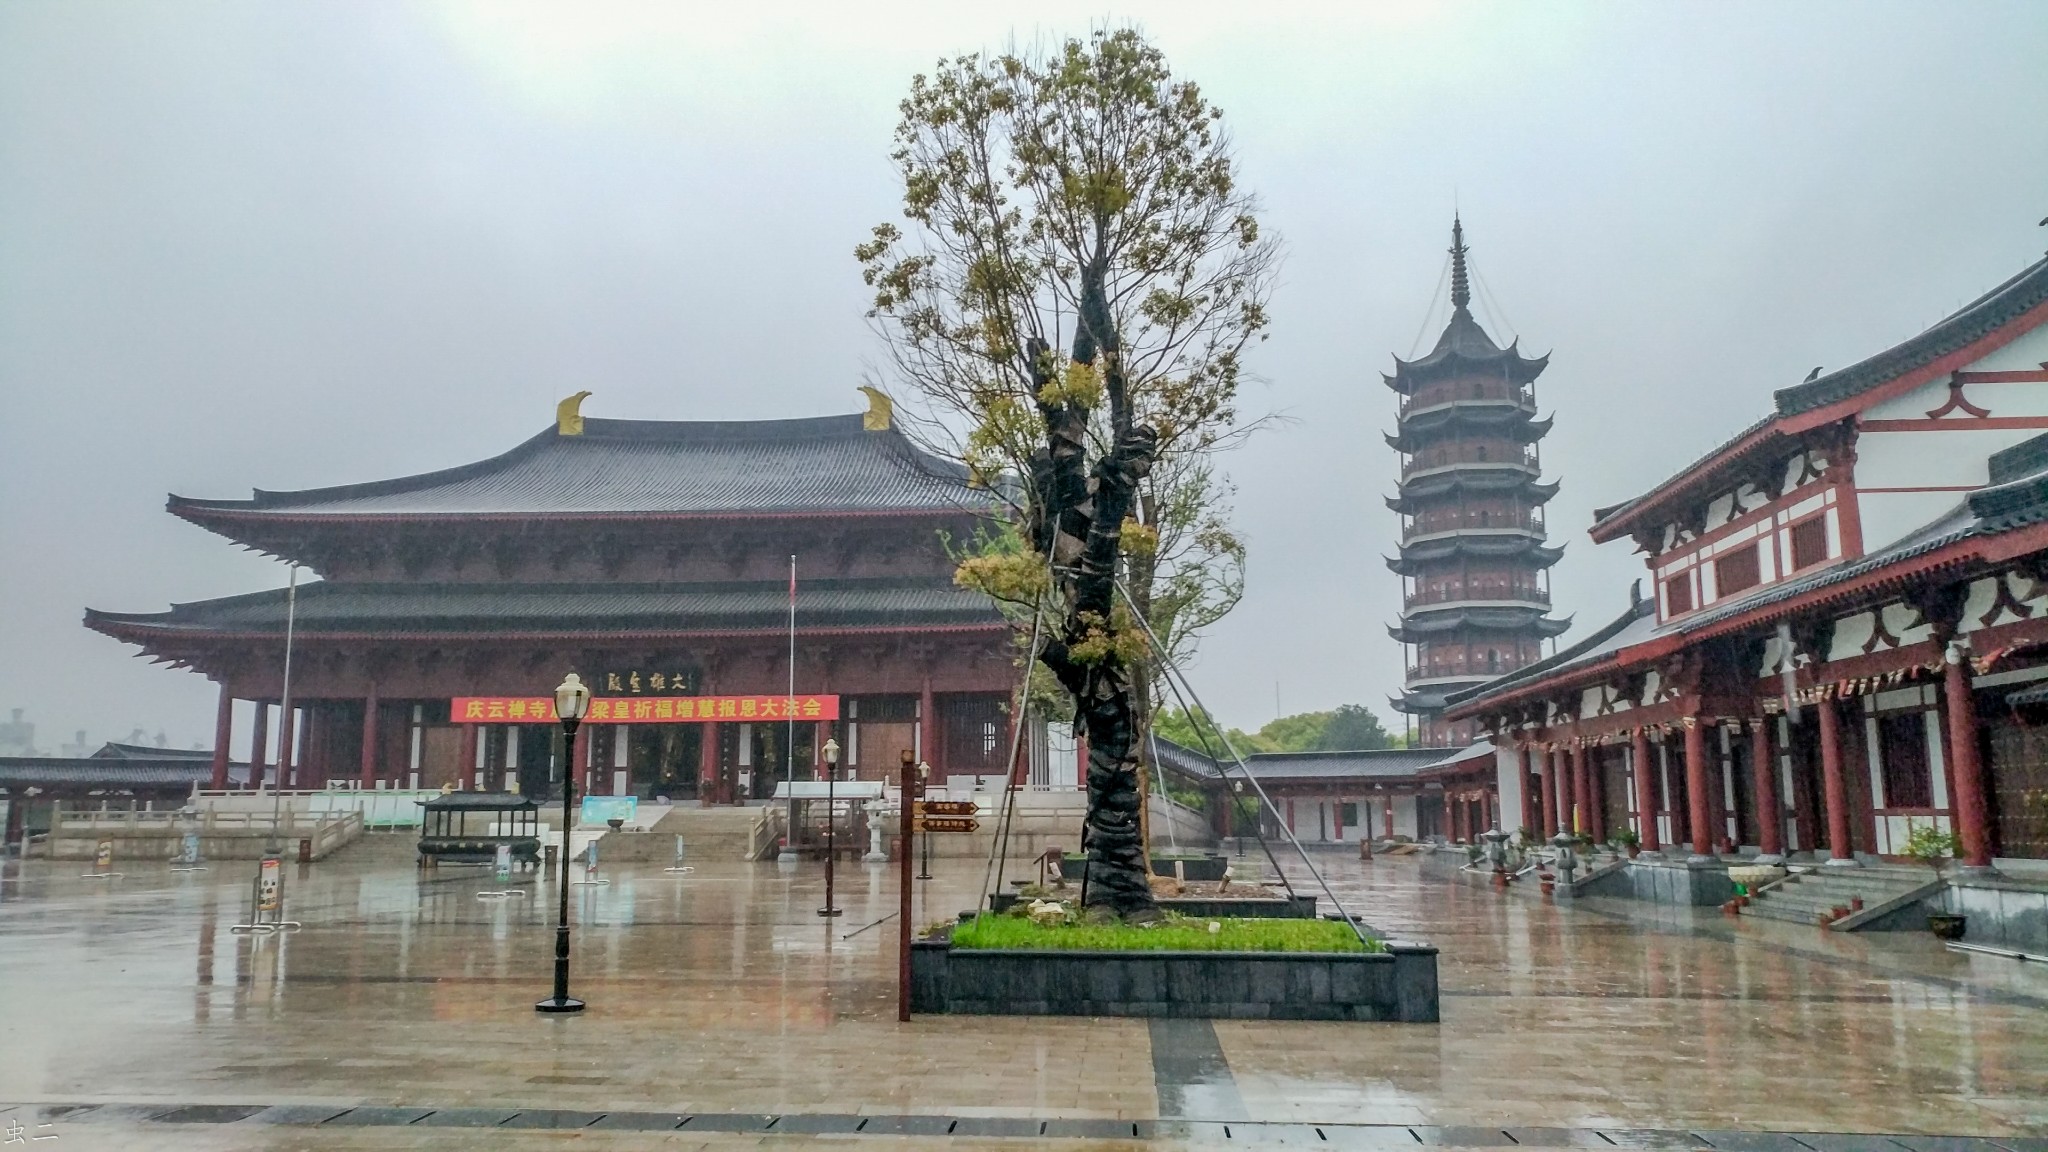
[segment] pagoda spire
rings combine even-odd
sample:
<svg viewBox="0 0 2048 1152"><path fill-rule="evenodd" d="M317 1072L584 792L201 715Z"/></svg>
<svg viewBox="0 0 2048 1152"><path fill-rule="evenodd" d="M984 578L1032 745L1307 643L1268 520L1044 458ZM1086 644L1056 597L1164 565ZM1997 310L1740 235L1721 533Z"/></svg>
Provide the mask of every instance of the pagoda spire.
<svg viewBox="0 0 2048 1152"><path fill-rule="evenodd" d="M1467 248L1463 240L1461 218L1454 211L1453 244L1450 250L1452 258L1451 301L1455 310L1460 312L1467 311L1471 299L1466 262Z"/></svg>

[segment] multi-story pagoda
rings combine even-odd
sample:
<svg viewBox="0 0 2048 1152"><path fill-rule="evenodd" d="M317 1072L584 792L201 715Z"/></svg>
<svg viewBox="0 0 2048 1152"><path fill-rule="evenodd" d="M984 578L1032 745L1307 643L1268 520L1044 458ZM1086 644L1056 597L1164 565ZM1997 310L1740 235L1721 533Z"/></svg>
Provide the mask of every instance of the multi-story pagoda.
<svg viewBox="0 0 2048 1152"><path fill-rule="evenodd" d="M86 625L220 684L213 784L225 785L236 700L253 702L254 778L305 787L356 779L365 787L514 787L542 796L560 788L547 696L566 671L579 671L613 713L593 711L578 750L584 790L730 803L767 795L786 773L808 778L828 737L862 778L880 779L909 748L937 774L1000 772L1014 670L1008 626L984 595L954 586L945 538L967 539L993 510L987 492L971 488L964 468L922 452L893 425L887 399L875 393L868 414L741 423L583 419L576 396L562 404L556 424L497 457L424 475L301 492L258 491L249 500L170 499L171 513L252 549L302 564L324 578L297 586L288 716L280 720L288 597L282 589L173 606L167 613L87 612ZM783 713L790 696L838 696L837 709ZM264 764L269 731L285 732L275 767Z"/></svg>
<svg viewBox="0 0 2048 1152"><path fill-rule="evenodd" d="M1403 456L1399 490L1386 504L1402 516L1401 548L1387 564L1404 579L1404 605L1400 621L1388 630L1409 652L1404 692L1391 703L1415 719L1417 742L1437 747L1471 741L1471 724L1447 725L1439 719L1447 694L1491 679L1540 659L1542 640L1563 633L1569 622L1552 618L1546 572L1563 550L1546 546L1542 508L1558 488L1542 482L1537 445L1552 422L1537 419L1533 384L1549 357L1525 357L1514 343L1501 349L1474 319L1461 221L1454 219L1451 276L1452 315L1431 353L1414 361L1395 360L1397 370L1384 381L1401 397L1397 432L1385 438Z"/></svg>

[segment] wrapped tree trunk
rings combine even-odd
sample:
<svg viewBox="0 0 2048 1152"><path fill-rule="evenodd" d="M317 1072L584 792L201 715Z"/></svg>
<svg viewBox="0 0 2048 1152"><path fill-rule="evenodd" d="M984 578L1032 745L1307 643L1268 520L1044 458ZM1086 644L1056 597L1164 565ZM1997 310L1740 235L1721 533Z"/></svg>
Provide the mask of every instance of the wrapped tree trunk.
<svg viewBox="0 0 2048 1152"><path fill-rule="evenodd" d="M1071 363L1099 377L1112 440L1109 451L1087 464L1088 388L1055 387L1053 353L1041 340L1028 347L1040 382L1040 406L1048 443L1032 460L1032 543L1053 560L1054 583L1065 617L1041 658L1076 701L1077 723L1088 739L1088 806L1084 832L1089 906L1103 906L1123 917L1150 913L1154 907L1144 852L1138 758L1139 730L1131 662L1142 655L1126 613L1118 611L1116 587L1124 524L1135 506L1139 482L1150 472L1157 436L1149 427L1132 424L1130 404L1117 359L1117 342L1100 290L1101 265L1084 269L1081 315Z"/></svg>

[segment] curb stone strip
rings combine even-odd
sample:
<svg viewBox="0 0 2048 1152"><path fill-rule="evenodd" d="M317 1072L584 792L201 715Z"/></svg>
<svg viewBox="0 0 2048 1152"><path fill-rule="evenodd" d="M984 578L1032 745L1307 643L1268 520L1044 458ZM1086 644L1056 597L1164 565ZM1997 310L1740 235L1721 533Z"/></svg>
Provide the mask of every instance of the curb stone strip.
<svg viewBox="0 0 2048 1152"><path fill-rule="evenodd" d="M1415 1149L1437 1146L1585 1149L1619 1148L1669 1152L1700 1148L1716 1152L2048 1152L2048 1138L1754 1131L1449 1126L1283 1121L1125 1120L1100 1118L963 1117L924 1114L600 1112L567 1109L445 1108L374 1106L161 1103L12 1104L53 1122L99 1125L301 1127L368 1127L667 1130L818 1135L969 1136L1027 1139L1098 1140L1200 1139L1252 1143L1323 1144L1334 1148Z"/></svg>

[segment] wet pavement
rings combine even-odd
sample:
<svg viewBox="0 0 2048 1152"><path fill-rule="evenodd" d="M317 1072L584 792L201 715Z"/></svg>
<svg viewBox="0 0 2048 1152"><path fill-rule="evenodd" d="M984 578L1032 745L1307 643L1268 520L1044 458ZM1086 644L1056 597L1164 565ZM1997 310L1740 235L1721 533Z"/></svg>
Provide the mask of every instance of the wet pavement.
<svg viewBox="0 0 2048 1152"><path fill-rule="evenodd" d="M2048 967L1951 952L1923 935L1857 935L1601 900L1566 907L1421 879L1412 860L1317 857L1346 906L1388 933L1441 947L1442 1025L932 1017L895 1021L896 942L896 892L893 873L843 865L839 919L821 919L822 868L706 863L678 878L651 864L608 871L609 884L573 888L575 1017L540 1017L530 1006L551 987L553 889L488 900L489 876L451 868L422 881L398 842L379 842L288 873L290 912L305 928L269 939L238 935L254 865L225 861L193 875L127 863L119 880L83 880L77 862L9 862L0 892L0 1090L0 1140L41 1148L310 1148L779 1147L835 1141L869 1147L1483 1146L1709 1148L1754 1152L2048 1152ZM981 865L939 860L937 879L920 889L918 922L939 920L975 903Z"/></svg>

